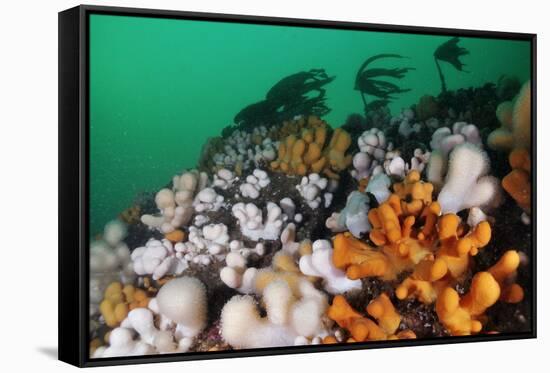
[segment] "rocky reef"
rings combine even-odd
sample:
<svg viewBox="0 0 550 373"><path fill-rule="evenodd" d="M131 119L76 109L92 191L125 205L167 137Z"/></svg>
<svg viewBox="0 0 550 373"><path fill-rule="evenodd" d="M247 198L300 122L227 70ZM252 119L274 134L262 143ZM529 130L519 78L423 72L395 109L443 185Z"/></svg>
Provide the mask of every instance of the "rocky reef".
<svg viewBox="0 0 550 373"><path fill-rule="evenodd" d="M303 107L320 109L324 94L323 86L333 80L320 69L283 79L261 103L238 114L240 124L207 141L196 168L175 174L171 182L150 194L141 195L90 243L90 356L94 358L300 345L344 343L529 331L531 326L531 199L530 86L528 81L521 89L507 78L497 84L453 91L445 87L439 96L422 96L417 104L392 117L383 102L379 107L365 105L366 115L354 114L341 127L333 127L315 113L294 115L283 87L295 87L300 97L311 89L319 93L315 105L300 101ZM272 124L273 113L264 107L273 101L287 108L281 120ZM371 95L369 73L364 72L357 89ZM452 61L452 51L441 50L435 61ZM257 111L268 112L259 124L253 114ZM392 72L398 78L411 68ZM396 87L389 95L404 91Z"/></svg>

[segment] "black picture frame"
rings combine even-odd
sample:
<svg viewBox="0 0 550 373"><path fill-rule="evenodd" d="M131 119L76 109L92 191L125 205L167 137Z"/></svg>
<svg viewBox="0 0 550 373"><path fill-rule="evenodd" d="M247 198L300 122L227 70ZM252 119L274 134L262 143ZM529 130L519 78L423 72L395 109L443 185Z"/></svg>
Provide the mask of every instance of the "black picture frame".
<svg viewBox="0 0 550 373"><path fill-rule="evenodd" d="M537 228L536 199L537 150L536 141L536 34L390 25L333 21L235 15L162 10L81 5L59 13L59 129L59 292L59 360L82 367L226 358L349 350L472 342L536 338L536 232ZM88 54L89 38L88 19L91 14L103 14L255 24L405 33L461 36L528 41L531 45L532 117L532 172L531 176L532 192L532 256L529 262L532 275L531 332L510 333L456 337L445 337L385 342L373 342L312 346L298 346L263 349L256 349L130 357L90 359L88 355L88 280L89 240L90 234L88 226L89 200L89 155Z"/></svg>

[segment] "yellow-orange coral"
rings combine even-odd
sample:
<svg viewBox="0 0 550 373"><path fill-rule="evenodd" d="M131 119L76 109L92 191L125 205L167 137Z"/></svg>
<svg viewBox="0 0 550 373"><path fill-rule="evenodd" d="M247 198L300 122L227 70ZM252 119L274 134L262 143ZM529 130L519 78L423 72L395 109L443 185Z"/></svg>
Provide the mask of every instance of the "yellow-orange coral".
<svg viewBox="0 0 550 373"><path fill-rule="evenodd" d="M290 254L280 251L273 257L271 267L262 268L258 272L255 278L255 289L260 293L271 283L274 281L281 280L285 281L290 287L294 294L299 294L299 290L298 288L300 280L306 278L300 271L294 259Z"/></svg>
<svg viewBox="0 0 550 373"><path fill-rule="evenodd" d="M513 281L515 281L516 271L520 263L520 257L517 251L513 250L509 250L503 254L499 261L487 270L495 279L499 283L501 290L500 300L509 303L517 303L522 301L524 296L523 288L518 284Z"/></svg>
<svg viewBox="0 0 550 373"><path fill-rule="evenodd" d="M180 242L184 241L187 237L186 233L184 231L177 229L173 231L165 234L165 238L173 243Z"/></svg>
<svg viewBox="0 0 550 373"><path fill-rule="evenodd" d="M333 256L333 264L338 268L346 271L347 278L356 279L364 277L374 276L385 277L391 265L386 255L363 242L355 238L349 233L343 233L335 236L333 242L334 247Z"/></svg>
<svg viewBox="0 0 550 373"><path fill-rule="evenodd" d="M515 281L516 273L520 260L519 254L513 250L507 251L500 260L485 272L479 272L473 277L469 292L461 298L453 288L459 283L464 281L473 257L490 242L492 233L491 226L487 221L482 221L472 228L463 223L457 214L440 215L441 209L438 203L432 201L432 186L421 182L419 173L410 173L404 181L393 185L394 192L387 201L369 211L368 218L372 227L369 237L374 246L355 238L349 233L338 234L333 239L333 264L346 272L346 276L351 279L374 276L386 280L394 280L400 272L412 270L411 274L396 287L395 294L398 300L413 296L425 304L436 303L436 311L441 322L453 335L465 335L481 332L485 310L499 300L511 303L521 302L525 292ZM359 341L370 336L377 338L381 336L381 328L388 334L384 323L390 321L395 325L399 323L396 314L386 320L378 319L387 305L392 306L388 299L381 298L372 302L369 315L379 320L378 324L364 317L350 307L344 299L336 297L329 316L341 326L349 330L352 337L349 341ZM528 154L514 152L512 158L515 167L530 170Z"/></svg>
<svg viewBox="0 0 550 373"><path fill-rule="evenodd" d="M425 260L418 264L415 268L412 274L408 277L396 288L395 293L398 299L404 299L410 296L416 297L420 302L428 304L433 303L436 299L438 294L448 285L448 281L442 279L447 269L442 261L438 260L433 261L429 260Z"/></svg>
<svg viewBox="0 0 550 373"><path fill-rule="evenodd" d="M491 227L486 221L480 223L473 229L463 236L459 217L454 214L447 214L438 219L438 245L434 250L435 255L427 258L416 266L412 274L399 285L396 290L396 295L400 300L410 296L416 296L422 303L432 303L440 292L447 286L451 285L465 273L468 268L471 256L477 255L479 249L488 244L491 236Z"/></svg>
<svg viewBox="0 0 550 373"><path fill-rule="evenodd" d="M431 247L435 236L435 226L440 209L436 202L429 202L429 198L424 197L421 211L416 207L409 209L407 206L407 214L403 210L401 200L397 194L392 194L389 199L378 207L370 210L368 216L372 229L369 236L372 242L378 247L374 248L361 241L354 238L348 233L339 234L334 239L333 263L339 268L346 271L347 276L352 279L375 276L388 280L394 279L401 271L410 270L424 259L432 257ZM420 224L415 225L418 219ZM414 215L410 214L414 211Z"/></svg>
<svg viewBox="0 0 550 373"><path fill-rule="evenodd" d="M414 205L409 205L409 202L402 200L398 194L392 194L386 202L382 203L379 207L370 210L368 216L372 229L369 235L370 239L378 246L389 244L399 244L411 237L419 240L428 242L432 239L435 232L435 226L437 218L440 213L440 205L436 202L431 202L431 198L424 198L425 202L421 199L416 199ZM421 220L421 226L419 230L417 220ZM405 250L404 245L399 245L401 250Z"/></svg>
<svg viewBox="0 0 550 373"><path fill-rule="evenodd" d="M465 335L474 334L480 332L482 328L481 318L486 309L496 303L500 296L500 288L498 283L492 275L488 272L479 272L473 278L469 292L461 298L457 292L451 287L446 287L436 300L436 311L439 319L448 330L454 335Z"/></svg>
<svg viewBox="0 0 550 373"><path fill-rule="evenodd" d="M376 319L379 325L389 334L394 334L398 327L401 321L401 317L396 311L387 294L383 293L377 298L370 302L367 308L367 313L375 319Z"/></svg>
<svg viewBox="0 0 550 373"><path fill-rule="evenodd" d="M338 178L338 172L345 170L352 162L352 155L346 155L345 153L352 143L351 136L346 131L338 127L334 132L328 147L325 151L325 156L328 162L328 166L322 171L328 176L332 178Z"/></svg>
<svg viewBox="0 0 550 373"><path fill-rule="evenodd" d="M530 213L531 209L531 162L529 152L524 149L516 149L509 154L509 163L513 170L502 179L502 188L507 191L517 203L525 212Z"/></svg>
<svg viewBox="0 0 550 373"><path fill-rule="evenodd" d="M328 129L324 122L319 122L311 127L307 127L301 130L299 134L291 133L281 141L278 151L278 158L269 164L273 170L280 171L292 175L305 175L308 173L318 173L322 172L332 178L337 178L339 172L347 168L351 164L352 156L344 154L351 144L351 137L347 132L341 129L335 130L328 145L325 147Z"/></svg>
<svg viewBox="0 0 550 373"><path fill-rule="evenodd" d="M342 295L335 296L331 305L328 310L328 317L333 320L341 327L349 331L351 338L347 342L359 342L371 340L383 340L415 337L411 331L395 334L400 322L401 318L395 309L389 298L386 294L382 294L371 302L367 308L367 313L378 321L378 324L369 318L365 317L351 307ZM327 343L334 343L334 339L330 338Z"/></svg>
<svg viewBox="0 0 550 373"><path fill-rule="evenodd" d="M135 308L144 307L148 306L149 299L144 290L138 289L131 285L122 286L121 282L112 282L106 289L104 293L104 298L99 307L101 315L102 315L107 325L112 328L116 327L126 318L129 311Z"/></svg>
<svg viewBox="0 0 550 373"><path fill-rule="evenodd" d="M320 127L326 127L326 122L322 120L317 116L311 115L307 117L301 116L299 118L287 121L284 121L280 127L272 130L268 136L274 140L281 140L292 134L296 134L300 133L304 129L314 129Z"/></svg>
<svg viewBox="0 0 550 373"><path fill-rule="evenodd" d="M405 215L415 215L421 212L424 208L424 207L432 202L432 195L434 188L431 183L421 181L420 174L417 170L413 170L408 173L403 182L393 184L394 193L398 195L401 200L401 207Z"/></svg>
<svg viewBox="0 0 550 373"><path fill-rule="evenodd" d="M530 80L524 84L513 103L509 101L504 102L499 105L496 113L497 117L501 123L501 127L492 132L489 136L487 141L489 146L494 149L504 150L508 151L514 148L523 148L530 149L531 143L531 87Z"/></svg>
<svg viewBox="0 0 550 373"><path fill-rule="evenodd" d="M319 127L313 131L307 130L303 132L301 137L292 134L281 141L278 151L278 157L275 161L271 162L271 169L278 170L289 174L304 175L309 172L319 173L325 166L326 162L326 158L321 156L322 151L326 137L326 127Z"/></svg>
<svg viewBox="0 0 550 373"><path fill-rule="evenodd" d="M375 276L387 280L394 280L402 271L413 270L412 274L397 287L396 294L399 299L415 296L424 303L433 303L444 288L453 284L467 271L471 256L477 255L479 249L487 245L491 237L491 229L488 222L482 222L469 231L456 214L449 214L439 216L441 209L438 203L432 201L432 184L421 182L419 172L411 171L403 183L394 184L394 193L380 206L369 211L368 217L372 227L369 237L376 247L370 246L366 243L354 238L347 232L334 237L333 263L338 268L344 270L350 279Z"/></svg>

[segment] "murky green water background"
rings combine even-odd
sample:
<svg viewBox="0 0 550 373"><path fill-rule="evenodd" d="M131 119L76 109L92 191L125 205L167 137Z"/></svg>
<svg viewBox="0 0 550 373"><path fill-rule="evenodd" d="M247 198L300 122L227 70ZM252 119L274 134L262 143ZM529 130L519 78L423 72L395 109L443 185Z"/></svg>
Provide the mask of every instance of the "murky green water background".
<svg viewBox="0 0 550 373"><path fill-rule="evenodd" d="M219 135L222 128L232 123L234 115L245 106L263 99L267 91L284 76L314 68L323 68L336 79L327 86L327 105L333 110L324 118L334 127L341 126L350 113L363 113L363 106L359 93L353 89L355 76L359 67L366 58L379 53L398 53L410 59L378 62L385 67L410 66L416 68L398 84L412 90L399 96L390 106L393 114L417 102L423 94L439 94L440 84L433 58L434 49L450 37L272 26L268 26L101 15L92 15L90 21L90 139L91 234L99 233L106 222L131 205L136 195L144 191L155 191L169 182L174 174L195 165L202 146L208 137ZM529 42L488 39L461 38L461 45L471 52L462 58L469 73L457 72L448 63L443 66L449 90L495 82L503 74L515 75L523 82L530 76Z"/></svg>

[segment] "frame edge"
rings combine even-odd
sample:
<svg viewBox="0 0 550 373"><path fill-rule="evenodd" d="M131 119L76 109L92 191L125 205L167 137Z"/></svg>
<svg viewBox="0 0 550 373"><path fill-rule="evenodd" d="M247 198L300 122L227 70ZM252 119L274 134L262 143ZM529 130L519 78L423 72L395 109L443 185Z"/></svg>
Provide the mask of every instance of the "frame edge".
<svg viewBox="0 0 550 373"><path fill-rule="evenodd" d="M79 321L83 313L80 286L81 280L80 265L81 261L80 206L81 191L80 162L82 151L80 144L81 124L80 57L81 42L80 41L81 7L75 7L58 13L58 172L58 235L59 239L58 246L58 359L71 365L83 366L82 331Z"/></svg>

